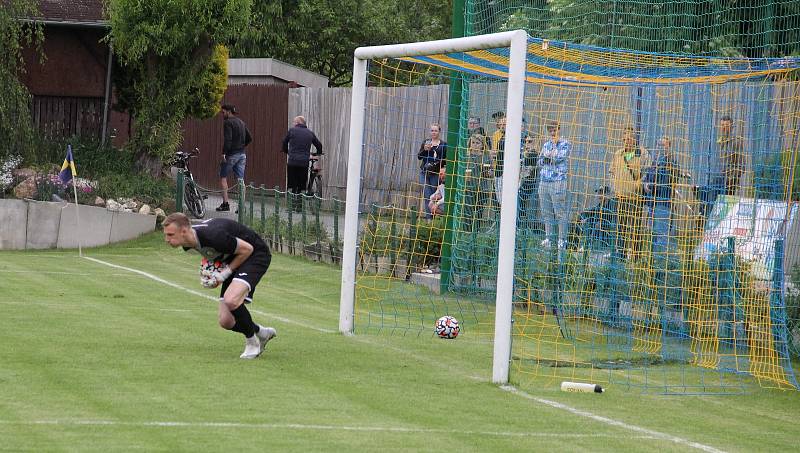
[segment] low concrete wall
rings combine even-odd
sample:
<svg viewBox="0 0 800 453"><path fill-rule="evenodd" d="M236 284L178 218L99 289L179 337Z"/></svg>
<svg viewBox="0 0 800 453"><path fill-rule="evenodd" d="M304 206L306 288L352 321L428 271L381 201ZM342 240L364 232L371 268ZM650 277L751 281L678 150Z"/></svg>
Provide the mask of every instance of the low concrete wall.
<svg viewBox="0 0 800 453"><path fill-rule="evenodd" d="M27 203L28 220L27 225L27 240L24 249L42 249L55 248L57 244L60 222L62 210L68 206L61 203L56 203L29 201Z"/></svg>
<svg viewBox="0 0 800 453"><path fill-rule="evenodd" d="M64 203L41 202L26 200L0 200L0 250L42 249L49 248L77 248L79 244L83 247L94 247L132 239L155 230L157 216L132 213L108 211L104 208Z"/></svg>
<svg viewBox="0 0 800 453"><path fill-rule="evenodd" d="M23 200L0 200L0 249L24 249L26 244L27 205Z"/></svg>

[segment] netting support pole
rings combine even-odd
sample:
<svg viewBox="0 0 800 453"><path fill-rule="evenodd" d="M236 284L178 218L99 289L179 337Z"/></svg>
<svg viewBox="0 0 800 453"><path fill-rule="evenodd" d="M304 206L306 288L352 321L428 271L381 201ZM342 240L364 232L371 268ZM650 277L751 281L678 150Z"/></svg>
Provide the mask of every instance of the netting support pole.
<svg viewBox="0 0 800 453"><path fill-rule="evenodd" d="M440 272L440 291L443 295L448 291L451 274L451 261L453 237L457 220L454 214L455 205L453 202L456 191L454 187L456 182L463 176L457 173L459 168L458 161L461 134L460 127L462 114L462 92L463 88L462 75L454 71L451 75L448 103L447 134L447 142L449 146L448 173L445 184L445 223L446 227L441 248ZM452 15L452 38L464 37L465 0L454 0Z"/></svg>
<svg viewBox="0 0 800 453"><path fill-rule="evenodd" d="M527 42L527 32L519 30L513 33L510 48L510 62L506 114L507 122L503 169L503 185L501 209L498 262L493 363L493 383L502 384L508 383L511 352L511 331L516 231L516 217L518 197L518 185L520 170L520 154L526 68Z"/></svg>
<svg viewBox="0 0 800 453"><path fill-rule="evenodd" d="M355 280L356 266L356 250L358 227L358 218L362 155L362 150L367 80L367 60L355 57L353 74L348 161L344 237L342 261L342 279L340 299L339 331L344 334L352 333L354 324Z"/></svg>

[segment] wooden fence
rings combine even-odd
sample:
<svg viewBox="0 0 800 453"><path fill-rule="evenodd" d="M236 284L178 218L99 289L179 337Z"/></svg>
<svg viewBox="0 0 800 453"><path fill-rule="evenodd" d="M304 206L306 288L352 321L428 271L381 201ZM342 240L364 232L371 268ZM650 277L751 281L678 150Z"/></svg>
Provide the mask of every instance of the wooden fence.
<svg viewBox="0 0 800 453"><path fill-rule="evenodd" d="M363 162L361 199L366 202L407 207L409 202L408 194L418 192L419 182L419 166L416 154L421 143L428 135L429 125L434 122L442 124L442 137L446 136L448 96L448 85L393 88L369 88L367 94L366 122L371 126L365 129ZM288 120L298 115L304 116L310 129L314 131L321 141L325 151L323 177L326 195L344 199L346 188L351 92L350 88L300 88L290 90Z"/></svg>
<svg viewBox="0 0 800 453"><path fill-rule="evenodd" d="M237 108L240 118L245 122L254 140L247 148L246 182L271 188L276 186L285 188L285 156L280 150L282 141L287 131L287 111L288 87L276 85L233 85L228 87L223 102L233 104ZM184 129L182 149L187 150L199 147L201 156L190 163L193 174L202 186L215 190L219 190L219 164L221 160L223 143L223 120L220 114L208 120L189 120L184 123ZM228 181L232 185L236 181Z"/></svg>
<svg viewBox="0 0 800 453"><path fill-rule="evenodd" d="M47 138L65 138L76 136L100 138L102 131L103 107L103 97L79 97L39 96L32 96L30 110L34 126Z"/></svg>

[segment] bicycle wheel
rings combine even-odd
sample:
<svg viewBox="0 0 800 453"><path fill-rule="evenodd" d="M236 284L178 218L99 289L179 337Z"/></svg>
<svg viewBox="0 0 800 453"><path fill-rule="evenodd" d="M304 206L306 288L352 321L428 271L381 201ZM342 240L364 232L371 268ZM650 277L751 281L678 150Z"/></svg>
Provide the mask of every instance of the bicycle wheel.
<svg viewBox="0 0 800 453"><path fill-rule="evenodd" d="M320 175L313 176L310 184L309 185L309 195L313 195L321 199L323 195L322 179Z"/></svg>
<svg viewBox="0 0 800 453"><path fill-rule="evenodd" d="M190 179L185 182L184 193L184 201L187 209L194 217L199 219L205 217L205 206L201 195L193 180Z"/></svg>

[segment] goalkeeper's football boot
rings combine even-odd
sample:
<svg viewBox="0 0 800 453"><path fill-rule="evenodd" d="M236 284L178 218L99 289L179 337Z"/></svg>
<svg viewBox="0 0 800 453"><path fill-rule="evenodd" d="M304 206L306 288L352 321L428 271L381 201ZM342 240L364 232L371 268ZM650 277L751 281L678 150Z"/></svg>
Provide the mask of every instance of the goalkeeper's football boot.
<svg viewBox="0 0 800 453"><path fill-rule="evenodd" d="M260 347L261 353L265 348L267 343L278 335L275 329L271 327L264 327L259 325L259 331L255 334L260 341Z"/></svg>
<svg viewBox="0 0 800 453"><path fill-rule="evenodd" d="M245 359L255 359L261 354L262 350L261 346L261 342L257 336L253 335L252 337L246 339L244 352L240 356L240 358Z"/></svg>

